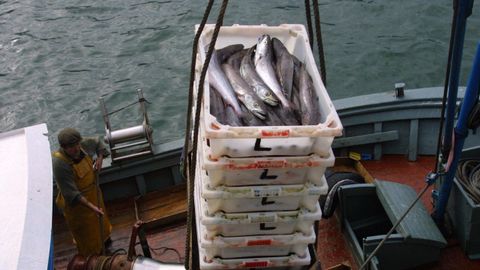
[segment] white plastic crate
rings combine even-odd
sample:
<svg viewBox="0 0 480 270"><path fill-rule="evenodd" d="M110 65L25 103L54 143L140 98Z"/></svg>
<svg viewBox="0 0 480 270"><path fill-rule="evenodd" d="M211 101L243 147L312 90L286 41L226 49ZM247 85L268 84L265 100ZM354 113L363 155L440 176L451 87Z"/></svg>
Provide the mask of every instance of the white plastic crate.
<svg viewBox="0 0 480 270"><path fill-rule="evenodd" d="M335 162L335 157L331 148L327 157L321 157L315 154L307 156L260 157L238 158L221 157L216 159L211 160L211 147L208 147L205 140L201 140L199 151L200 153L200 164L207 174L210 187L216 187L221 185L228 186L274 185L279 185L302 184L311 183L318 186L322 186L323 182L322 178L327 167L333 166Z"/></svg>
<svg viewBox="0 0 480 270"><path fill-rule="evenodd" d="M214 236L222 235L226 237L241 236L266 235L283 234L292 234L296 232L300 232L304 234L308 234L315 221L321 219L321 210L317 201L315 211L311 212L303 208L299 210L289 211L267 212L233 213L226 213L218 212L213 215L209 215L207 211L206 201L201 196L199 181L196 181L195 190L195 204L198 222L205 226L207 239L213 239Z"/></svg>
<svg viewBox="0 0 480 270"><path fill-rule="evenodd" d="M197 181L200 181L202 188L201 197L206 200L207 213L212 214L218 211L222 211L227 213L244 212L273 211L295 210L303 208L313 212L320 196L328 193L328 185L324 176L322 177L321 184L317 186L310 183L303 185L280 185L258 186L227 187L225 186L209 187L206 171L197 166Z"/></svg>
<svg viewBox="0 0 480 270"><path fill-rule="evenodd" d="M216 236L211 240L207 239L205 227L201 224L197 223L199 247L204 248L205 259L209 261L215 258L229 259L253 257L284 256L288 256L293 254L303 258L308 255L307 246L315 242L315 233L312 225L309 234L297 233L286 235L249 236L230 237Z"/></svg>
<svg viewBox="0 0 480 270"><path fill-rule="evenodd" d="M210 260L206 260L205 251L202 247L199 248L200 266L200 270L227 269L252 269L265 268L279 270L298 270L303 269L304 266L310 264L311 258L307 248L305 251L307 256L301 257L294 254L288 256L270 257L262 257L242 258L232 259L214 258Z"/></svg>
<svg viewBox="0 0 480 270"><path fill-rule="evenodd" d="M341 136L343 128L337 113L321 79L309 44L308 35L303 25L295 24L283 24L278 26L256 25L244 25L222 26L216 42L216 50L234 44L243 44L246 48L255 45L259 37L264 34L268 34L279 39L289 51L305 64L306 68L312 79L319 103L321 118L321 123L317 125L293 126L286 126L234 127L219 123L215 117L210 114L209 80L205 79L202 115L202 129L212 148L212 157L216 158L225 155L232 157L267 156L304 156L312 154L325 155L329 153L334 136ZM196 69L196 80L199 81L201 68L206 57L205 47L210 43L213 32L214 25L206 25L200 38L199 43L198 65Z"/></svg>

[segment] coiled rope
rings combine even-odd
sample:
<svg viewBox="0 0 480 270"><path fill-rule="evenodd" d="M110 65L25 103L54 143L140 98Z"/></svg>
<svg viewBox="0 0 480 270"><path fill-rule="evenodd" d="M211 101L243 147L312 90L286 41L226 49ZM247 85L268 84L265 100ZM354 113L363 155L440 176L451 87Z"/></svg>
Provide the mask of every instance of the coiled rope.
<svg viewBox="0 0 480 270"><path fill-rule="evenodd" d="M477 104L473 107L471 112L470 113L467 124L468 128L475 130L476 129L480 126L480 104L477 97Z"/></svg>
<svg viewBox="0 0 480 270"><path fill-rule="evenodd" d="M456 172L456 177L459 182L472 200L473 200L475 204L480 204L480 159L467 159L459 161L458 169Z"/></svg>
<svg viewBox="0 0 480 270"><path fill-rule="evenodd" d="M223 24L223 20L226 8L228 4L228 0L223 0L215 26L211 41L209 45L208 50L201 74L198 86L198 90L196 103L193 130L193 142L190 149L191 119L192 108L193 102L194 88L196 57L198 46L198 42L203 30L211 10L214 0L210 0L207 6L204 16L195 36L192 52L192 61L190 77L189 100L188 106L187 125L184 148L184 158L187 163L184 170L185 175L187 179L187 190L188 194L187 201L188 205L187 224L185 255L185 269L192 269L192 260L193 254L191 249L195 244L192 235L192 231L195 227L194 191L195 172L196 164L198 138L201 103L203 96L205 79L207 71L220 28ZM188 168L188 174L186 174Z"/></svg>

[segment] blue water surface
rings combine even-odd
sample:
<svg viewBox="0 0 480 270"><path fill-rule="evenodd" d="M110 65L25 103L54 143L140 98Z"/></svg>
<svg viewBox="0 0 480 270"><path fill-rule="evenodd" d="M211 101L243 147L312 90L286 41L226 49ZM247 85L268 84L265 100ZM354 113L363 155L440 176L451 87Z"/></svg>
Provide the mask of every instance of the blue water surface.
<svg viewBox="0 0 480 270"><path fill-rule="evenodd" d="M136 100L136 89L141 87L147 100L150 119L154 127L155 144L182 138L184 134L194 25L200 23L207 1L201 0L188 1L80 0L23 0L19 1L0 1L0 133L43 122L47 123L52 149L57 147L56 134L64 127L76 127L85 135L104 134L104 125L98 99L103 95L110 110L122 107ZM394 83L402 81L410 88L442 86L444 82L452 13L452 0L421 1L417 0L329 0L319 2L327 71L327 89L332 99L392 90ZM277 25L285 23L306 24L304 1L245 1L230 1L223 24L258 24ZM465 86L475 48L480 36L480 6L477 1L468 22L461 83ZM112 115L111 121L114 128L122 128L139 124L138 105ZM221 1L216 1L208 23L214 23Z"/></svg>

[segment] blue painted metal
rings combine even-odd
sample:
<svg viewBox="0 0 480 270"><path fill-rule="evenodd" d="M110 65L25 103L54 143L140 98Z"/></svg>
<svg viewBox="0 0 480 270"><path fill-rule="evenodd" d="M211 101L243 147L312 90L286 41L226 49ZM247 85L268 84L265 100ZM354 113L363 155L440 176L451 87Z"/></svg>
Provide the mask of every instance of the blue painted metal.
<svg viewBox="0 0 480 270"><path fill-rule="evenodd" d="M448 99L447 103L446 118L444 133L443 148L443 153L448 153L451 147L452 142L453 128L455 117L455 112L457 97L461 64L464 42L467 17L472 14L473 0L456 0L454 3L454 8L456 11L456 25L454 34L453 50L451 63L451 70L449 76Z"/></svg>
<svg viewBox="0 0 480 270"><path fill-rule="evenodd" d="M338 156L346 156L351 151L371 154L376 160L377 156L375 151L376 145L381 146L381 155L410 155L409 148L411 144L410 137L411 120L418 119L417 155L435 155L437 146L436 138L438 134L442 103L443 87L426 88L405 90L405 96L399 99L394 97L392 91L346 98L333 101L344 128L344 137L335 138L332 146ZM340 145L336 141L345 141L349 138L375 133L379 124L382 132L398 131L398 140L392 141L371 142L371 144L365 144L353 145L345 147ZM477 146L480 139L480 131L475 134L471 132L465 142L465 147L472 147ZM465 87L459 87L457 98L457 106L464 97Z"/></svg>
<svg viewBox="0 0 480 270"><path fill-rule="evenodd" d="M54 270L54 251L53 238L53 234L52 232L50 247L49 257L48 262L48 270Z"/></svg>
<svg viewBox="0 0 480 270"><path fill-rule="evenodd" d="M455 133L455 137L454 154L452 162L447 172L443 183L441 187L439 197L433 217L438 224L442 224L444 217L446 207L452 186L459 159L463 148L465 139L468 135L468 129L467 125L468 117L477 101L479 95L480 79L480 45L479 43L477 50L467 88L461 108L459 117L454 131Z"/></svg>

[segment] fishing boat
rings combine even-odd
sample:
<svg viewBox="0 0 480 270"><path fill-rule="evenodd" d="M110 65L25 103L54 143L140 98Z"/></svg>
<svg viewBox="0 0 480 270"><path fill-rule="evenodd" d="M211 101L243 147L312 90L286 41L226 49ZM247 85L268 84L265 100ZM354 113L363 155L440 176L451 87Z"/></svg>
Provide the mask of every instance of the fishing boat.
<svg viewBox="0 0 480 270"><path fill-rule="evenodd" d="M462 106L456 128L461 121L466 101L478 94L478 81L473 80L466 88L458 87L458 58L452 57L452 78L448 87L451 96L446 103L444 87L405 89L404 84L397 84L388 92L334 100L331 107L341 122L342 136L332 135L327 147L331 147L336 160L325 172L326 177L344 173L362 176L364 183L338 186L336 210L331 216L325 216L314 226L316 238L308 247L308 262L300 266L283 268L290 269L356 269L367 267L374 269L480 269L479 231L478 204L473 203L457 180L438 172L439 149L437 135L454 123L454 115L448 112ZM75 245L61 214L52 204L52 200L58 191L51 181L51 165L48 158L32 161L39 154L49 157L48 128L43 124L0 134L1 151L17 153L8 164L2 162L1 179L12 179L25 185L23 191L28 190L18 203L27 209L17 213L21 223L14 220L7 229L17 224L27 225L6 231L18 245L16 249L4 247L2 254L9 254L8 269L28 269L32 262L38 262L32 269L185 269L184 262L190 260L191 269L197 269L202 259L195 238L200 230L190 222L202 212L190 210L192 185L182 166L193 166L194 172L196 164L184 164L185 139L157 145L148 120L148 115L143 94L139 91L138 103L143 111L143 118L140 125L120 130L111 130L108 107L102 102L105 127L105 137L112 154L105 162L99 176L99 182L105 198L107 211L113 225L112 242L109 256L94 256L87 258L77 257ZM480 157L480 138L476 132L469 131L457 156ZM450 180L452 185L449 203L442 206L452 222L451 234L445 234L448 227L434 211L443 200L442 188ZM238 259L243 268L267 268L280 256L259 256L252 259ZM53 222L43 221L44 227L31 226L40 223L29 214L41 211L50 218L50 212L44 209L52 209ZM19 175L12 163L19 163L24 172L36 171L41 166L40 174ZM270 241L247 238L255 245L270 247ZM434 195L421 197L421 203L413 206L413 202L428 190ZM441 126L444 110L448 111L446 128ZM265 147L260 138L252 138L256 147ZM19 191L4 189L5 194ZM415 213L415 218L410 217L404 213ZM210 25L212 35L216 26ZM29 257L33 252L39 259ZM187 235L195 244L188 243ZM199 69L196 78L201 81Z"/></svg>

